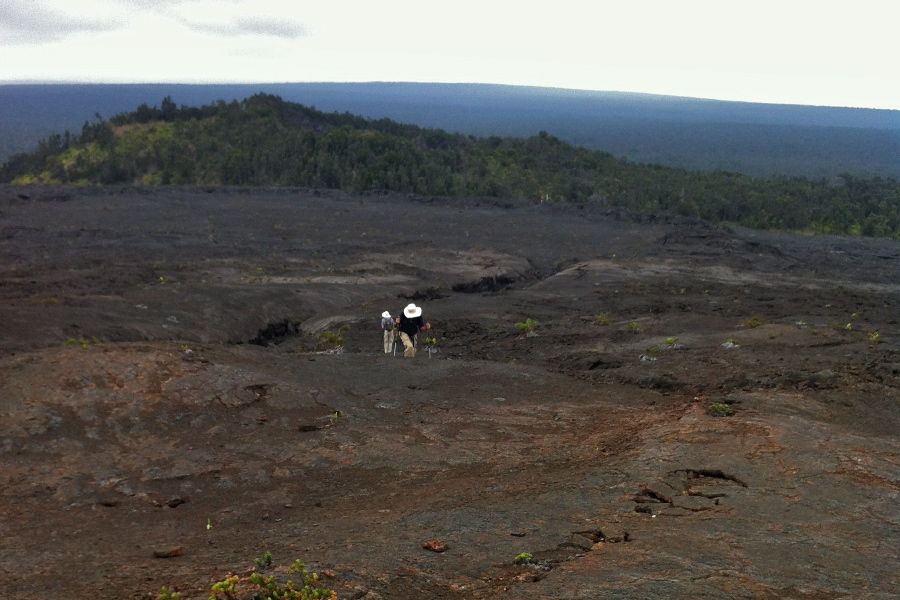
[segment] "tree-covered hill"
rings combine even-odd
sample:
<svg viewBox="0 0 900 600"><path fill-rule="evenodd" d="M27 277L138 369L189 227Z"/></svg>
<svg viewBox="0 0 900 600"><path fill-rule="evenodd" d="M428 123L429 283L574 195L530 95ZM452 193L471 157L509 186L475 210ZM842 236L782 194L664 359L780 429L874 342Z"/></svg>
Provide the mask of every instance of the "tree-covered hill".
<svg viewBox="0 0 900 600"><path fill-rule="evenodd" d="M900 178L900 110L890 110L765 104L629 93L483 84L377 82L355 83L298 82L243 84L0 84L0 164L16 153L33 151L38 141L56 132L79 131L84 121L131 111L142 103L154 104L167 95L180 105L196 106L266 93L327 111L347 112L373 119L385 118L472 136L529 137L542 129L571 144L605 152L636 162L658 163L696 171L726 170L756 176L831 177L841 173Z"/></svg>
<svg viewBox="0 0 900 600"><path fill-rule="evenodd" d="M222 102L199 107L179 106L167 97L158 108L142 104L136 111L85 124L79 135L54 135L41 142L34 153L14 155L0 170L0 181L16 183L127 184L273 185L336 188L352 191L382 189L427 195L512 197L548 201L590 202L642 211L664 211L753 227L829 233L900 237L900 184L892 179L846 176L815 180L797 177L755 178L728 172L698 173L663 166L634 163L600 152L572 146L544 132L529 138L472 137L398 123L388 119L372 120L346 113L327 113L271 95L259 94L240 101Z"/></svg>

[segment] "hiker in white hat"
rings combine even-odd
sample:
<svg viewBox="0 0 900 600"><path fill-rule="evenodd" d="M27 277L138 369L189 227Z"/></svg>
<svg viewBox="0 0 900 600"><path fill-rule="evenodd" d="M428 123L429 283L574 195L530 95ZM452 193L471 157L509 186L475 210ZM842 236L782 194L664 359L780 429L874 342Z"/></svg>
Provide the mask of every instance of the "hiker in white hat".
<svg viewBox="0 0 900 600"><path fill-rule="evenodd" d="M395 330L396 324L388 311L384 311L381 316L381 326L383 333L383 345L385 353L392 353L395 340Z"/></svg>
<svg viewBox="0 0 900 600"><path fill-rule="evenodd" d="M397 320L399 332L399 336L404 345L404 357L414 357L416 352L418 333L421 331L426 331L430 329L430 324L426 323L422 314L422 308L411 303L403 309L402 314Z"/></svg>

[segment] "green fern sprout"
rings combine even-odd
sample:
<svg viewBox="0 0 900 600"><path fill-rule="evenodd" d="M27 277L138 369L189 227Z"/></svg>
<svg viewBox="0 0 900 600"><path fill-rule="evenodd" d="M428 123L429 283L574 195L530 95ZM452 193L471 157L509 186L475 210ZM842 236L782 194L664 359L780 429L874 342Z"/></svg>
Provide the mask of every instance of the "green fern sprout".
<svg viewBox="0 0 900 600"><path fill-rule="evenodd" d="M255 564L259 567L263 568L267 568L271 567L273 560L272 554L267 550L264 555L262 559L255 559Z"/></svg>
<svg viewBox="0 0 900 600"><path fill-rule="evenodd" d="M533 334L538 325L538 321L529 318L524 321L526 322L515 323L515 327L522 333L526 335Z"/></svg>

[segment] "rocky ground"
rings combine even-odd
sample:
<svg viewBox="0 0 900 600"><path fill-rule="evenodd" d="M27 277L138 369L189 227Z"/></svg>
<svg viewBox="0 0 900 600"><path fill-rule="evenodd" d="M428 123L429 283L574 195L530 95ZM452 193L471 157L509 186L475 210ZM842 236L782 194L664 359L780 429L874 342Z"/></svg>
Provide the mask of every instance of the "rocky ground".
<svg viewBox="0 0 900 600"><path fill-rule="evenodd" d="M343 599L612 598L900 598L900 325L900 243L804 237L728 229L682 218L642 216L607 209L480 199L461 200L279 189L4 188L0 195L0 540L0 598L157 598L163 586L195 600L209 597L211 584L255 567L284 581L286 566L299 558ZM410 301L421 305L434 328L435 351L407 359L381 351L379 313L397 314ZM529 319L539 322L530 335L515 326Z"/></svg>

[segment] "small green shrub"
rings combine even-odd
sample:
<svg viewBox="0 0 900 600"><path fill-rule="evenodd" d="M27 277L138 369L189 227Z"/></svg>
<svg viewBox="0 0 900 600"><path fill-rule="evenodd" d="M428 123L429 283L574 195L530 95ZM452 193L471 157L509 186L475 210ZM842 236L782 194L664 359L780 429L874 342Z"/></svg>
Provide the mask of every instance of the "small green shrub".
<svg viewBox="0 0 900 600"><path fill-rule="evenodd" d="M610 318L609 313L604 312L597 316L595 322L599 326L609 326L611 322Z"/></svg>
<svg viewBox="0 0 900 600"><path fill-rule="evenodd" d="M80 338L76 339L72 338L67 339L65 345L68 348L72 346L80 346L84 349L91 345L91 341L96 344L102 343L95 336L90 339L84 338Z"/></svg>
<svg viewBox="0 0 900 600"><path fill-rule="evenodd" d="M171 592L165 587L163 587L157 597L157 600L182 600L183 596L180 592Z"/></svg>
<svg viewBox="0 0 900 600"><path fill-rule="evenodd" d="M221 597L230 600L235 599L234 592L235 586L240 582L240 578L236 575L230 575L225 579L216 583L211 587L211 591L210 600L215 600Z"/></svg>
<svg viewBox="0 0 900 600"><path fill-rule="evenodd" d="M883 342L879 333L877 332L874 332L866 334L870 344L874 347L878 345Z"/></svg>
<svg viewBox="0 0 900 600"><path fill-rule="evenodd" d="M657 345L649 347L648 347L643 350L647 354L656 354L660 352L660 347Z"/></svg>
<svg viewBox="0 0 900 600"><path fill-rule="evenodd" d="M521 564L527 560L533 558L532 554L524 552L514 558L514 564Z"/></svg>
<svg viewBox="0 0 900 600"><path fill-rule="evenodd" d="M674 347L677 342L679 338L677 337L669 337L666 339L666 343L668 347Z"/></svg>
<svg viewBox="0 0 900 600"><path fill-rule="evenodd" d="M714 403L710 405L708 410L710 415L717 417L723 417L730 416L733 412L732 408L726 404L722 403Z"/></svg>
<svg viewBox="0 0 900 600"><path fill-rule="evenodd" d="M641 331L642 328L640 324L636 322L632 322L627 326L629 331L633 332L637 332Z"/></svg>
<svg viewBox="0 0 900 600"><path fill-rule="evenodd" d="M301 561L297 560L288 570L289 575L300 575L301 581L297 582L290 580L281 583L275 575L267 577L260 573L254 572L245 577L230 574L227 578L213 585L211 589L210 600L236 600L240 598L251 598L255 600L271 599L284 600L337 600L337 594L332 590L324 587L319 580L319 574L309 572ZM160 600L180 600L180 595L176 598L163 588L166 593L171 595L166 597L160 596Z"/></svg>
<svg viewBox="0 0 900 600"><path fill-rule="evenodd" d="M761 318L757 316L753 316L741 322L741 326L751 328L756 328L766 324L766 322Z"/></svg>
<svg viewBox="0 0 900 600"><path fill-rule="evenodd" d="M319 338L320 342L332 345L336 347L343 347L344 343L344 339L341 335L332 333L328 331L320 332Z"/></svg>
<svg viewBox="0 0 900 600"><path fill-rule="evenodd" d="M331 345L337 348L343 348L344 344L343 332L347 331L351 328L347 325L340 327L337 333L333 333L326 331L320 333L319 338L320 343L323 343Z"/></svg>

